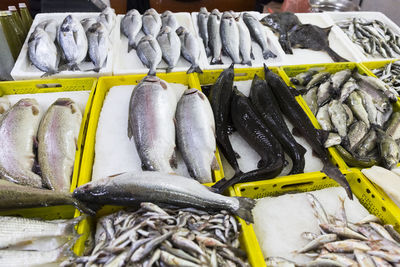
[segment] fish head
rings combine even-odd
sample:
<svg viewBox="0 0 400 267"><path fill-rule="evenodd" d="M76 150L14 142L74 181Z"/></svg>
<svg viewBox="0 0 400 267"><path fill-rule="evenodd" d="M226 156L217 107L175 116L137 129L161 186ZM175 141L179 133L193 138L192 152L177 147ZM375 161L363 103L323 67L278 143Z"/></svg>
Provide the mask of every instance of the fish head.
<svg viewBox="0 0 400 267"><path fill-rule="evenodd" d="M168 10L164 12L163 12L161 16L161 18L164 18L172 15L172 12Z"/></svg>
<svg viewBox="0 0 400 267"><path fill-rule="evenodd" d="M72 99L68 98L59 98L52 104L56 106L61 106L66 107L70 109L72 114L75 114L78 110L78 108L76 104Z"/></svg>
<svg viewBox="0 0 400 267"><path fill-rule="evenodd" d="M149 8L151 9L147 9L143 15L144 16L150 16L148 15L153 16L157 16L158 14L158 12L153 8Z"/></svg>
<svg viewBox="0 0 400 267"><path fill-rule="evenodd" d="M228 11L225 11L222 16L222 19L233 19L232 13Z"/></svg>
<svg viewBox="0 0 400 267"><path fill-rule="evenodd" d="M90 33L102 32L106 31L106 29L102 23L101 22L97 22L93 24L92 24L87 31Z"/></svg>
<svg viewBox="0 0 400 267"><path fill-rule="evenodd" d="M60 31L63 32L68 32L74 29L75 27L75 21L72 15L68 15L64 20L61 25L60 27Z"/></svg>
<svg viewBox="0 0 400 267"><path fill-rule="evenodd" d="M146 35L144 36L140 39L139 43L148 42L154 41L154 37L151 35Z"/></svg>
<svg viewBox="0 0 400 267"><path fill-rule="evenodd" d="M172 29L168 26L163 26L158 35L159 36L166 34L168 34L172 32Z"/></svg>
<svg viewBox="0 0 400 267"><path fill-rule="evenodd" d="M129 16L136 16L141 14L137 11L139 10L133 9L132 9L128 11L126 15Z"/></svg>
<svg viewBox="0 0 400 267"><path fill-rule="evenodd" d="M31 108L32 110L32 114L36 116L37 115L41 112L40 111L39 105L36 99L29 98L25 98L18 101L15 105L19 107L27 108Z"/></svg>
<svg viewBox="0 0 400 267"><path fill-rule="evenodd" d="M208 11L206 7L201 7L199 13L203 13L208 14Z"/></svg>
<svg viewBox="0 0 400 267"><path fill-rule="evenodd" d="M177 35L179 36L184 35L187 31L185 27L181 26L176 30Z"/></svg>

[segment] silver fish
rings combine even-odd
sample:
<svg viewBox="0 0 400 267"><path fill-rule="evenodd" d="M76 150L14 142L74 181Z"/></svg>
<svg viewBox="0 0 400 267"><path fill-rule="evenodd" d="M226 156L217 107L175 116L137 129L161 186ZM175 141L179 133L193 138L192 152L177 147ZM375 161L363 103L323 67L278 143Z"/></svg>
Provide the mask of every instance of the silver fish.
<svg viewBox="0 0 400 267"><path fill-rule="evenodd" d="M327 104L326 104L319 109L317 114L316 117L322 129L326 131L331 131L332 129L332 123L330 118L328 109L329 105Z"/></svg>
<svg viewBox="0 0 400 267"><path fill-rule="evenodd" d="M215 137L215 126L213 113L209 102L207 98L203 93L196 89L189 89L184 94L178 103L176 113L177 127L177 135L178 145L191 176L202 183L207 183L212 182L212 178L211 169L219 169L218 163L215 157L216 144Z"/></svg>
<svg viewBox="0 0 400 267"><path fill-rule="evenodd" d="M393 138L388 135L380 129L376 129L378 136L378 141L379 149L382 160L382 162L384 167L390 169L394 168L398 164L400 157L400 151L399 147Z"/></svg>
<svg viewBox="0 0 400 267"><path fill-rule="evenodd" d="M324 246L328 251L336 253L342 253L353 252L355 248L363 251L367 251L371 249L368 245L361 241L352 239L346 239L348 240L341 241L337 241L325 244Z"/></svg>
<svg viewBox="0 0 400 267"><path fill-rule="evenodd" d="M29 185L35 187L42 187L42 178L31 171L34 163L33 142L36 137L36 135L39 123L40 113L39 105L35 99L21 99L1 117L0 126L0 145L3 149L0 150L0 177L12 182L24 185Z"/></svg>
<svg viewBox="0 0 400 267"><path fill-rule="evenodd" d="M369 225L384 238L395 243L397 242L392 238L392 237L388 231L380 224L378 224L374 222L370 222Z"/></svg>
<svg viewBox="0 0 400 267"><path fill-rule="evenodd" d="M254 57L252 49L252 45L251 36L249 31L246 25L243 20L242 16L240 16L238 21L237 23L239 31L239 47L240 53L242 57L242 64L246 64L247 65L252 66L252 62L250 61L255 58Z"/></svg>
<svg viewBox="0 0 400 267"><path fill-rule="evenodd" d="M395 241L398 243L400 243L400 234L395 230L393 225L392 225L386 224L388 225L384 225L384 227Z"/></svg>
<svg viewBox="0 0 400 267"><path fill-rule="evenodd" d="M348 133L348 138L349 142L348 146L349 150L353 151L358 145L368 132L368 126L362 121L357 121L351 125L349 130Z"/></svg>
<svg viewBox="0 0 400 267"><path fill-rule="evenodd" d="M318 220L319 224L329 224L329 221L326 213L323 207L316 197L312 194L310 193L306 193L307 198L310 204L314 210L314 214L315 216Z"/></svg>
<svg viewBox="0 0 400 267"><path fill-rule="evenodd" d="M97 23L97 19L93 17L89 18L82 19L81 21L80 21L85 32L95 23Z"/></svg>
<svg viewBox="0 0 400 267"><path fill-rule="evenodd" d="M137 45L136 53L142 62L149 70L148 75L155 75L156 73L156 69L159 64L161 61L162 56L162 52L160 47L156 39L151 35L146 35L141 38L141 39Z"/></svg>
<svg viewBox="0 0 400 267"><path fill-rule="evenodd" d="M58 191L69 192L77 147L77 142L81 125L82 115L80 110L74 101L68 98L59 98L50 106L44 115L40 123L38 131L38 157L44 183L51 189Z"/></svg>
<svg viewBox="0 0 400 267"><path fill-rule="evenodd" d="M111 32L115 24L116 18L115 10L109 7L105 7L107 8L103 9L98 18L98 22L102 23L105 26L109 33Z"/></svg>
<svg viewBox="0 0 400 267"><path fill-rule="evenodd" d="M176 30L179 26L178 22L175 16L171 11L167 10L161 15L162 27L166 27L166 26L170 27L172 31L176 31Z"/></svg>
<svg viewBox="0 0 400 267"><path fill-rule="evenodd" d="M168 73L175 67L180 57L181 51L180 46L181 48L181 41L176 32L172 30L169 26L164 26L161 30L158 36L157 35L157 40L160 46L162 53L162 57L164 60L168 65L168 67L166 71Z"/></svg>
<svg viewBox="0 0 400 267"><path fill-rule="evenodd" d="M359 89L359 87L353 78L350 78L342 87L340 93L340 99L339 97L340 102L344 102L353 91Z"/></svg>
<svg viewBox="0 0 400 267"><path fill-rule="evenodd" d="M137 45L137 42L136 38L142 27L142 19L140 14L136 9L132 9L122 18L121 23L121 30L124 35L128 38L128 54L131 50L132 49L136 49Z"/></svg>
<svg viewBox="0 0 400 267"><path fill-rule="evenodd" d="M386 133L391 136L394 140L396 140L400 139L400 112L397 111L392 114L386 130Z"/></svg>
<svg viewBox="0 0 400 267"><path fill-rule="evenodd" d="M320 85L318 88L317 97L317 101L318 107L320 107L324 105L330 100L331 96L330 85L330 81L328 80Z"/></svg>
<svg viewBox="0 0 400 267"><path fill-rule="evenodd" d="M95 23L89 28L87 32L86 31L89 46L88 49L88 53L91 60L94 65L94 71L98 73L104 65L107 59L108 51L110 46L109 41L108 33L103 24L99 23Z"/></svg>
<svg viewBox="0 0 400 267"><path fill-rule="evenodd" d="M347 133L346 120L347 122L347 114L341 103L337 100L332 100L328 105L328 111L333 125L337 130L339 134L342 138L346 137Z"/></svg>
<svg viewBox="0 0 400 267"><path fill-rule="evenodd" d="M298 85L306 86L311 80L315 74L324 69L316 68L310 68L308 71L299 73L294 78L293 76L290 80L293 84Z"/></svg>
<svg viewBox="0 0 400 267"><path fill-rule="evenodd" d="M254 17L249 13L245 12L243 15L243 19L249 30L251 35L256 42L258 43L262 50L262 52L264 59L274 58L278 57L268 48L267 42L267 38L263 27L261 23Z"/></svg>
<svg viewBox="0 0 400 267"><path fill-rule="evenodd" d="M59 28L58 35L58 42L62 50L69 67L72 70L79 70L78 64L84 60L87 54L88 48L88 41L84 30L80 22L69 14L63 21Z"/></svg>
<svg viewBox="0 0 400 267"><path fill-rule="evenodd" d="M234 18L230 12L224 12L222 16L220 27L220 34L222 42L223 48L226 53L232 60L233 64L240 64L241 62L239 49L239 45L240 39L238 26Z"/></svg>
<svg viewBox="0 0 400 267"><path fill-rule="evenodd" d="M332 242L337 240L337 235L335 234L324 234L326 235L321 235L311 241L302 248L296 252L298 253L302 253L319 248L321 246L326 243Z"/></svg>
<svg viewBox="0 0 400 267"><path fill-rule="evenodd" d="M166 82L155 76L146 76L134 89L130 101L128 127L128 138L134 137L135 144L144 170L161 171L167 173L173 173L171 166L176 166L175 151L175 131L174 118L177 102L175 93ZM152 119L151 121L146 118L151 115Z"/></svg>
<svg viewBox="0 0 400 267"><path fill-rule="evenodd" d="M318 109L317 98L317 92L318 88L316 87L314 87L309 90L308 91L303 97L303 98L307 104L313 114L315 115Z"/></svg>
<svg viewBox="0 0 400 267"><path fill-rule="evenodd" d="M212 57L210 64L223 64L222 59L221 61L222 46L222 42L220 36L220 30L221 16L220 12L216 9L214 9L209 16L207 24L208 36L208 46L210 49Z"/></svg>
<svg viewBox="0 0 400 267"><path fill-rule="evenodd" d="M366 240L368 239L364 236L354 231L347 227L339 226L331 224L320 224L319 226L326 232L333 233L341 237L351 239L355 239Z"/></svg>
<svg viewBox="0 0 400 267"><path fill-rule="evenodd" d="M208 41L209 41L207 25L209 17L209 13L205 7L201 7L199 12L197 16L197 20L199 32L199 34L202 39L204 47L205 47L207 56L209 56L210 55L210 51L208 45Z"/></svg>
<svg viewBox="0 0 400 267"><path fill-rule="evenodd" d="M200 267L201 265L196 264L181 258L175 256L165 251L161 251L160 260L169 266L177 266L196 267Z"/></svg>
<svg viewBox="0 0 400 267"><path fill-rule="evenodd" d="M184 58L189 62L191 63L191 65L187 72L188 74L191 73L195 72L199 73L203 73L199 66L200 47L199 46L197 38L192 33L188 31L183 27L181 25L176 31L181 41L181 53Z"/></svg>
<svg viewBox="0 0 400 267"><path fill-rule="evenodd" d="M327 259L335 261L345 265L346 266L357 266L357 262L348 257L347 257L343 255L332 253L321 253L319 256L319 258Z"/></svg>
<svg viewBox="0 0 400 267"><path fill-rule="evenodd" d="M347 267L347 265L342 263L335 260L320 258L318 258L314 260L306 263L304 266L307 267L320 267L324 266L339 267Z"/></svg>
<svg viewBox="0 0 400 267"><path fill-rule="evenodd" d="M337 145L341 144L342 140L342 139L338 134L334 133L329 133L328 137L325 142L324 145L326 148Z"/></svg>
<svg viewBox="0 0 400 267"><path fill-rule="evenodd" d="M366 253L360 250L356 249L354 250L354 254L360 267L375 267L375 265L371 257Z"/></svg>
<svg viewBox="0 0 400 267"><path fill-rule="evenodd" d="M151 8L147 10L146 11L142 17L142 26L143 32L147 35L151 35L155 38L157 36L161 28L162 24L160 16L155 9Z"/></svg>
<svg viewBox="0 0 400 267"><path fill-rule="evenodd" d="M36 26L35 29L41 29L45 31L53 42L56 40L57 36L58 25L56 21L54 19L51 19L43 21Z"/></svg>
<svg viewBox="0 0 400 267"><path fill-rule="evenodd" d="M389 252L379 251L371 250L366 252L370 255L379 257L387 261L394 263L400 263L400 255L391 253Z"/></svg>
<svg viewBox="0 0 400 267"><path fill-rule="evenodd" d="M353 91L349 96L347 100L349 106L353 112L356 117L360 120L364 122L367 126L369 129L370 124L367 111L366 111L362 102L363 100L359 93L357 91Z"/></svg>

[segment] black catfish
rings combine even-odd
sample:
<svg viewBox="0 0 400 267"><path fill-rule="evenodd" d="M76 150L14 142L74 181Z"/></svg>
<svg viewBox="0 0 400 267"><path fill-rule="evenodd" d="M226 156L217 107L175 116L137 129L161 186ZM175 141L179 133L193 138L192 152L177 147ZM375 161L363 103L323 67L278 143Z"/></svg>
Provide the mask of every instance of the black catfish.
<svg viewBox="0 0 400 267"><path fill-rule="evenodd" d="M230 179L229 180L223 179L216 183L213 187L222 192L228 187L237 183L268 179L276 177L282 170L284 163L284 155L282 147L272 133L266 126L262 118L253 107L249 98L245 96L235 88L231 105L231 115L234 126L238 132L253 149L261 156L261 160L258 162L257 169L249 172L237 175Z"/></svg>
<svg viewBox="0 0 400 267"><path fill-rule="evenodd" d="M236 155L233 149L229 138L230 116L230 109L233 90L234 68L233 70L233 63L230 67L222 72L213 86L212 86L210 94L210 103L214 114L216 130L216 137L219 148L227 160L234 170L236 174L241 173L239 166L236 159Z"/></svg>
<svg viewBox="0 0 400 267"><path fill-rule="evenodd" d="M279 76L268 69L268 68L264 63L265 79L272 90L284 115L290 120L296 130L305 138L312 148L314 153L320 158L324 165L322 171L328 176L332 178L342 186L346 191L349 198L353 199L351 188L345 176L330 162L328 152L323 146L324 138L321 131L318 131L313 125L302 108L296 100L294 95L291 90Z"/></svg>
<svg viewBox="0 0 400 267"><path fill-rule="evenodd" d="M269 129L280 143L285 151L291 158L293 162L293 166L290 173L292 174L303 173L305 164L304 154L306 153L306 149L298 143L296 141L289 130L285 122L276 99L266 81L261 79L255 74L250 91L250 99L256 110L261 116Z"/></svg>

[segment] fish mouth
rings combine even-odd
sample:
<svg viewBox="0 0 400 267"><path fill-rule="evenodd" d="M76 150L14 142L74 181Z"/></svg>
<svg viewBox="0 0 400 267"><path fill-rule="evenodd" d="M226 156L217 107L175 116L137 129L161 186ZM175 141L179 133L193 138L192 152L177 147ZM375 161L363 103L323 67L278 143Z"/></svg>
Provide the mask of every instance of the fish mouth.
<svg viewBox="0 0 400 267"><path fill-rule="evenodd" d="M38 104L38 102L34 99L29 98L25 99L21 99L18 103L19 106L29 107L32 106L37 106Z"/></svg>
<svg viewBox="0 0 400 267"><path fill-rule="evenodd" d="M54 104L54 105L63 106L68 106L74 103L73 102L70 98L60 98L58 99L57 99L55 103Z"/></svg>
<svg viewBox="0 0 400 267"><path fill-rule="evenodd" d="M195 94L199 91L197 89L193 88L189 89L187 89L184 94L185 96L193 94Z"/></svg>

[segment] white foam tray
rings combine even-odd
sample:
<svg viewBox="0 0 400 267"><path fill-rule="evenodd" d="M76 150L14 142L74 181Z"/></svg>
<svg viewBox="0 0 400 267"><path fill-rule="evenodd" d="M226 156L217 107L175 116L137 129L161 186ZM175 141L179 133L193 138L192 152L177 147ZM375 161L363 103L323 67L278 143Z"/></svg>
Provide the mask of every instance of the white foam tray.
<svg viewBox="0 0 400 267"><path fill-rule="evenodd" d="M325 14L329 17L330 21L330 25L334 25L336 23L347 19L358 18L362 18L370 20L378 20L384 23L388 27L396 34L400 35L400 27L385 15L381 12L326 12ZM361 55L361 61L372 61L392 59L397 59L395 58L385 58L378 55L377 56L373 56L365 54L362 48L356 44L352 42L350 38L344 33L344 31L337 26L335 26L340 32L344 39L345 37L347 42L350 46L348 47L354 52L356 52Z"/></svg>
<svg viewBox="0 0 400 267"><path fill-rule="evenodd" d="M114 75L137 74L146 73L150 70L145 66L143 64L137 55L136 50L132 49L128 54L128 39L118 30L117 41L116 58L113 69ZM191 20L190 13L184 12L179 12L174 14L180 26L184 26L187 30L194 34L198 41L201 45L201 40L195 31ZM170 72L186 72L189 68L192 65L181 56L175 68ZM199 65L200 67L204 66L206 59L205 51L202 48L199 59ZM164 72L168 65L162 60L157 68L157 72ZM140 40L144 35L144 34L141 30L135 40ZM119 26L124 15L118 15L117 20Z"/></svg>
<svg viewBox="0 0 400 267"><path fill-rule="evenodd" d="M263 58L262 51L259 45L253 40L252 43L253 53L255 58L252 62L252 66L245 65L241 64L235 64L235 68L262 67L264 63L270 66L280 66L284 58L285 54L280 45L277 38L273 38L273 32L265 26L265 31L267 39L267 43L270 49L278 57L274 58L270 58L266 60ZM211 56L207 58L204 66L201 66L205 69L223 69L227 68L231 65L232 61L230 57L226 55L222 55L221 59L224 64L218 64L212 65L210 64ZM197 34L199 35L199 31L197 19L198 12L192 12L191 14L193 22L193 25ZM253 11L247 12L258 18L261 14ZM205 47L200 37L201 43L201 47L205 55ZM240 13L236 13L237 17Z"/></svg>
<svg viewBox="0 0 400 267"><path fill-rule="evenodd" d="M40 79L44 73L35 67L30 61L28 55L28 41L31 34L39 23L49 19L54 19L60 25L65 18L65 17L70 14L79 20L91 17L97 17L100 13L96 12L78 13L71 12L69 13L45 13L36 15L22 48L13 69L11 73L12 77L17 80ZM113 41L116 35L119 31L119 25L117 22L110 34L110 40L111 44L108 53L106 64L98 73L89 70L94 68L93 62L82 62L78 65L81 71L62 71L56 74L46 77L47 78L66 78L89 77L112 76L112 69L114 58L114 46Z"/></svg>

